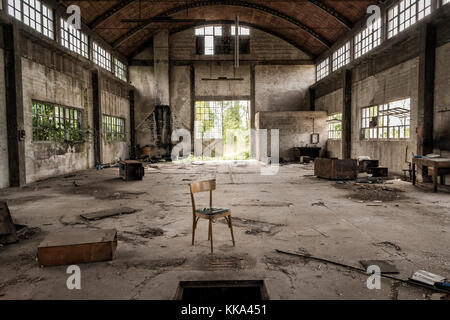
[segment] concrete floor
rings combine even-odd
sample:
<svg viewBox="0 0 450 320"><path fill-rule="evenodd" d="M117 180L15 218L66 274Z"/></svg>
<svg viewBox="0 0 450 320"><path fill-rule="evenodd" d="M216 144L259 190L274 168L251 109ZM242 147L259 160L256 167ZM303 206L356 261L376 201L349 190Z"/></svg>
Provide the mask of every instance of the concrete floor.
<svg viewBox="0 0 450 320"><path fill-rule="evenodd" d="M314 178L312 165L289 164L281 166L278 175L260 176L260 164L253 162L225 162L202 164L155 164L148 167L143 181L125 182L118 178L118 169L90 170L64 177L54 178L19 189L0 189L0 199L7 200L15 223L39 228L34 235L16 244L0 247L0 299L173 299L180 280L237 280L264 279L271 299L426 299L431 291L383 278L380 290L368 290L366 284L367 276L341 267L276 253L275 249L309 254L355 266L363 259L383 259L392 261L400 271L398 277L406 279L415 271L421 269L450 277L450 197L448 191L432 194L429 185L414 187L409 183L396 180L377 185L363 185L352 182L338 183ZM39 268L35 259L37 247L47 234L75 228L117 228L119 241L114 261L81 265L81 290L68 290L66 286L66 267ZM218 183L214 205L232 208L237 247L232 246L229 229L219 221L213 225L215 252L211 256L207 234L207 220L201 220L198 227L195 246L191 246L192 215L188 182L216 177ZM143 210L136 213L87 223L79 217L80 213L125 206Z"/></svg>

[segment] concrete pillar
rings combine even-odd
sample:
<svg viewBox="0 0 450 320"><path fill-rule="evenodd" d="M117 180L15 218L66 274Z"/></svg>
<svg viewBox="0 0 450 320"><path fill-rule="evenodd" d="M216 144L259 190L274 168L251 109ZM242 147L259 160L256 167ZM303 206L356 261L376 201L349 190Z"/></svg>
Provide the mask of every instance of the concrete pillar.
<svg viewBox="0 0 450 320"><path fill-rule="evenodd" d="M154 73L156 81L156 91L155 89L156 97L156 105L170 105L169 78L169 34L167 29L165 29L156 34L153 39L154 53Z"/></svg>
<svg viewBox="0 0 450 320"><path fill-rule="evenodd" d="M25 134L33 135L31 127L26 133L24 126L24 111L23 98L22 75L20 40L20 30L17 21L12 24L3 25L3 30L5 50L5 78L6 100L7 129L9 177L10 187L18 187L24 185L26 181L25 150Z"/></svg>
<svg viewBox="0 0 450 320"><path fill-rule="evenodd" d="M351 112L352 108L352 70L345 70L343 74L343 102L342 125L342 155L343 159L351 159L351 151L352 123L351 124L352 116Z"/></svg>
<svg viewBox="0 0 450 320"><path fill-rule="evenodd" d="M93 131L94 153L95 165L101 164L103 160L102 153L102 142L101 138L102 132L102 122L101 99L101 73L97 70L92 71L92 78L93 100Z"/></svg>
<svg viewBox="0 0 450 320"><path fill-rule="evenodd" d="M417 153L420 155L425 155L433 152L433 132L434 110L434 88L435 68L436 46L436 30L434 25L426 24L421 27L420 34L420 44L419 65L418 104L417 127Z"/></svg>
<svg viewBox="0 0 450 320"><path fill-rule="evenodd" d="M130 90L129 93L130 116L130 155L131 159L136 159L136 148L135 127L135 99L134 90Z"/></svg>

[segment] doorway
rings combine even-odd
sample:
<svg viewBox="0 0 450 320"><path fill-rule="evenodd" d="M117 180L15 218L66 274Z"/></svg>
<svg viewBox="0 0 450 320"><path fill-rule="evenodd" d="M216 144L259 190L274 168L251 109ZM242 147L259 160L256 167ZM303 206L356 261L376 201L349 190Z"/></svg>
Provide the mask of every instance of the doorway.
<svg viewBox="0 0 450 320"><path fill-rule="evenodd" d="M250 100L221 100L219 101L196 101L195 108L194 137L195 135L195 155L203 160L250 160Z"/></svg>

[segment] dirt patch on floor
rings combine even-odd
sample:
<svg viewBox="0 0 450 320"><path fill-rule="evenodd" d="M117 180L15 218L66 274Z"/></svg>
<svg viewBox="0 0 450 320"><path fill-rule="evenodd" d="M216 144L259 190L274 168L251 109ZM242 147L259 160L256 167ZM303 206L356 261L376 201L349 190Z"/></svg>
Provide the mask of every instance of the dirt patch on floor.
<svg viewBox="0 0 450 320"><path fill-rule="evenodd" d="M173 268L178 267L186 263L187 258L169 258L167 259L141 260L123 261L118 261L120 262L115 261L110 264L116 267L135 268L140 268L152 270L160 269L165 268Z"/></svg>
<svg viewBox="0 0 450 320"><path fill-rule="evenodd" d="M364 201L380 201L387 202L401 200L408 198L404 195L404 191L394 187L385 185L371 184L361 184L352 182L338 183L333 184L336 188L341 189L349 190L350 192L347 196L347 198Z"/></svg>
<svg viewBox="0 0 450 320"><path fill-rule="evenodd" d="M253 268L256 264L256 260L252 257L247 254L235 254L231 255L215 254L214 255L208 254L204 254L199 257L194 263L195 268L200 270L211 271L219 270L238 269L244 269Z"/></svg>
<svg viewBox="0 0 450 320"><path fill-rule="evenodd" d="M152 239L156 237L163 236L165 233L164 229L159 228L141 227L136 230L138 231L124 231L123 233L137 236L148 239Z"/></svg>
<svg viewBox="0 0 450 320"><path fill-rule="evenodd" d="M246 228L245 233L251 235L259 235L264 234L272 236L276 234L281 231L282 227L287 226L284 224L277 224L261 221L249 219L237 218L232 218L233 227ZM221 223L226 223L226 220L220 220Z"/></svg>

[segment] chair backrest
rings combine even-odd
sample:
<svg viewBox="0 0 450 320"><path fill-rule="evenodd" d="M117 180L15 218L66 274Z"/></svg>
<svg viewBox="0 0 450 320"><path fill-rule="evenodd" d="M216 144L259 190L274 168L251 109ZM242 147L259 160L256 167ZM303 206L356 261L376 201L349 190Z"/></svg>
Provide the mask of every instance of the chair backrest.
<svg viewBox="0 0 450 320"><path fill-rule="evenodd" d="M209 191L210 193L210 208L212 208L212 191L216 189L216 181L214 178L213 180L201 181L194 182L190 184L190 191L192 203L193 212L194 218L196 209L194 194L196 193Z"/></svg>
<svg viewBox="0 0 450 320"><path fill-rule="evenodd" d="M191 193L194 194L200 192L211 191L216 189L216 180L214 179L215 180L200 181L191 183L190 186Z"/></svg>

